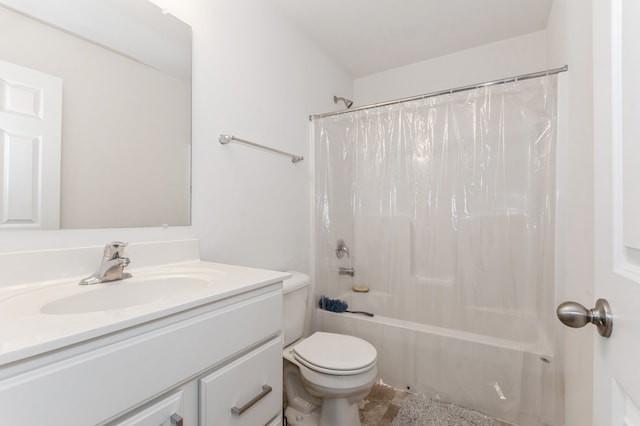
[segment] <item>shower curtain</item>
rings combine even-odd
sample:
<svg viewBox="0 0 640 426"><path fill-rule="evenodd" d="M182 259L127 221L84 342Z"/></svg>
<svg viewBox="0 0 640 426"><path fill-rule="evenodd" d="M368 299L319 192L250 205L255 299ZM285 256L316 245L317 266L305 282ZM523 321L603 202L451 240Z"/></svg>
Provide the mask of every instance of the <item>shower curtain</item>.
<svg viewBox="0 0 640 426"><path fill-rule="evenodd" d="M360 301L378 317L462 332L468 335L527 343L533 333L544 333L553 345L555 155L557 78L548 76L314 119L315 183L315 267L316 295ZM446 380L460 381L462 389L476 389L463 383L473 379L473 369L494 363L503 374L499 380L478 385L487 395L465 395L462 401L472 406L485 397L512 406L512 412L523 404L522 388L527 388L526 380L544 380L539 372L531 373L522 356L487 354L485 360L481 349L476 355L478 365L452 365ZM428 349L439 352L438 361L468 347L444 340L441 347ZM351 255L337 259L335 248L337 239L345 240ZM441 390L429 388L434 381L427 377L416 381L431 392L442 396ZM375 336L379 345L395 345L393 336ZM354 277L338 274L339 267L354 267ZM369 289L365 296L355 299L353 288ZM540 407L541 396L533 396L533 405ZM411 360L418 365L431 360Z"/></svg>

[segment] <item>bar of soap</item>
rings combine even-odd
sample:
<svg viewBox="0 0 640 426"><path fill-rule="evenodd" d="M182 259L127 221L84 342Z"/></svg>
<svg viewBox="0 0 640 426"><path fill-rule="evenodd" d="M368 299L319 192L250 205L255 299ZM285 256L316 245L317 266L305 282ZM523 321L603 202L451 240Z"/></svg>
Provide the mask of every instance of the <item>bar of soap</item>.
<svg viewBox="0 0 640 426"><path fill-rule="evenodd" d="M369 292L369 288L368 287L360 286L355 286L351 289L355 292L359 292L364 293Z"/></svg>

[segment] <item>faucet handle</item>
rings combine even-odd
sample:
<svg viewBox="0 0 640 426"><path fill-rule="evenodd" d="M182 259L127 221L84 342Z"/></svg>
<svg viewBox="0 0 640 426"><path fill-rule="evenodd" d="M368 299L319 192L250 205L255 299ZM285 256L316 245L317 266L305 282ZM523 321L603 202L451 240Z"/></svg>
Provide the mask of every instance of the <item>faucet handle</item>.
<svg viewBox="0 0 640 426"><path fill-rule="evenodd" d="M105 246L104 253L104 258L108 260L123 257L125 248L129 244L125 242L115 241L109 243Z"/></svg>
<svg viewBox="0 0 640 426"><path fill-rule="evenodd" d="M339 239L337 242L336 252L336 256L340 259L344 258L345 253L349 259L350 255L349 250L347 247L344 241L345 240Z"/></svg>

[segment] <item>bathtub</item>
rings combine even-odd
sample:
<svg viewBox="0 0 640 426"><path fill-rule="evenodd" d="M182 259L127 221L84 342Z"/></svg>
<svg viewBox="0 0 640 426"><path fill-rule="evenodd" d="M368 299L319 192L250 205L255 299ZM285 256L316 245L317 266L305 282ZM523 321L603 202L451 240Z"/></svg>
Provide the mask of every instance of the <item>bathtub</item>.
<svg viewBox="0 0 640 426"><path fill-rule="evenodd" d="M372 291L368 293L345 293L340 298L349 302L349 309L368 311L376 315L372 318L357 314L337 313L316 309L316 321L321 330L358 336L372 343L378 351L379 379L391 386L438 397L443 400L474 409L491 416L522 426L561 425L563 392L556 379L561 372L556 363L556 356L551 352L548 338L532 318L494 311L467 309L464 315L472 315L471 327L463 327L461 322L456 323L454 315L447 327L434 321L436 325L423 322L424 316L418 322L412 312L403 312L403 319L385 317L385 308L394 304L393 296ZM422 311L439 310L426 308Z"/></svg>

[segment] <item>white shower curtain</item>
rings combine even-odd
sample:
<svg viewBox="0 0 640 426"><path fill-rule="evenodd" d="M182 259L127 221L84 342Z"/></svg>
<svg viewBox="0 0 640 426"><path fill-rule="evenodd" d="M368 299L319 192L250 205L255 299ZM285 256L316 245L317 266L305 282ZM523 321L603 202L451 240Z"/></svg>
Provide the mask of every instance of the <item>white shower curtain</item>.
<svg viewBox="0 0 640 426"><path fill-rule="evenodd" d="M314 119L315 167L316 294L351 300L353 287L369 288L369 293L358 299L359 307L379 316L481 336L526 342L532 333L541 332L553 343L555 157L557 84L555 75ZM478 363L497 363L508 378L485 387L494 396L525 387L530 374L523 370L523 359L505 354L504 359L490 359ZM447 380L469 380L471 365L454 367ZM345 240L351 255L338 260L335 249L337 239ZM441 352L466 350L466 346L445 342ZM354 267L354 276L338 275L338 267ZM467 396L473 406L480 395ZM457 379L456 372L467 377ZM518 398L510 404L521 404Z"/></svg>

